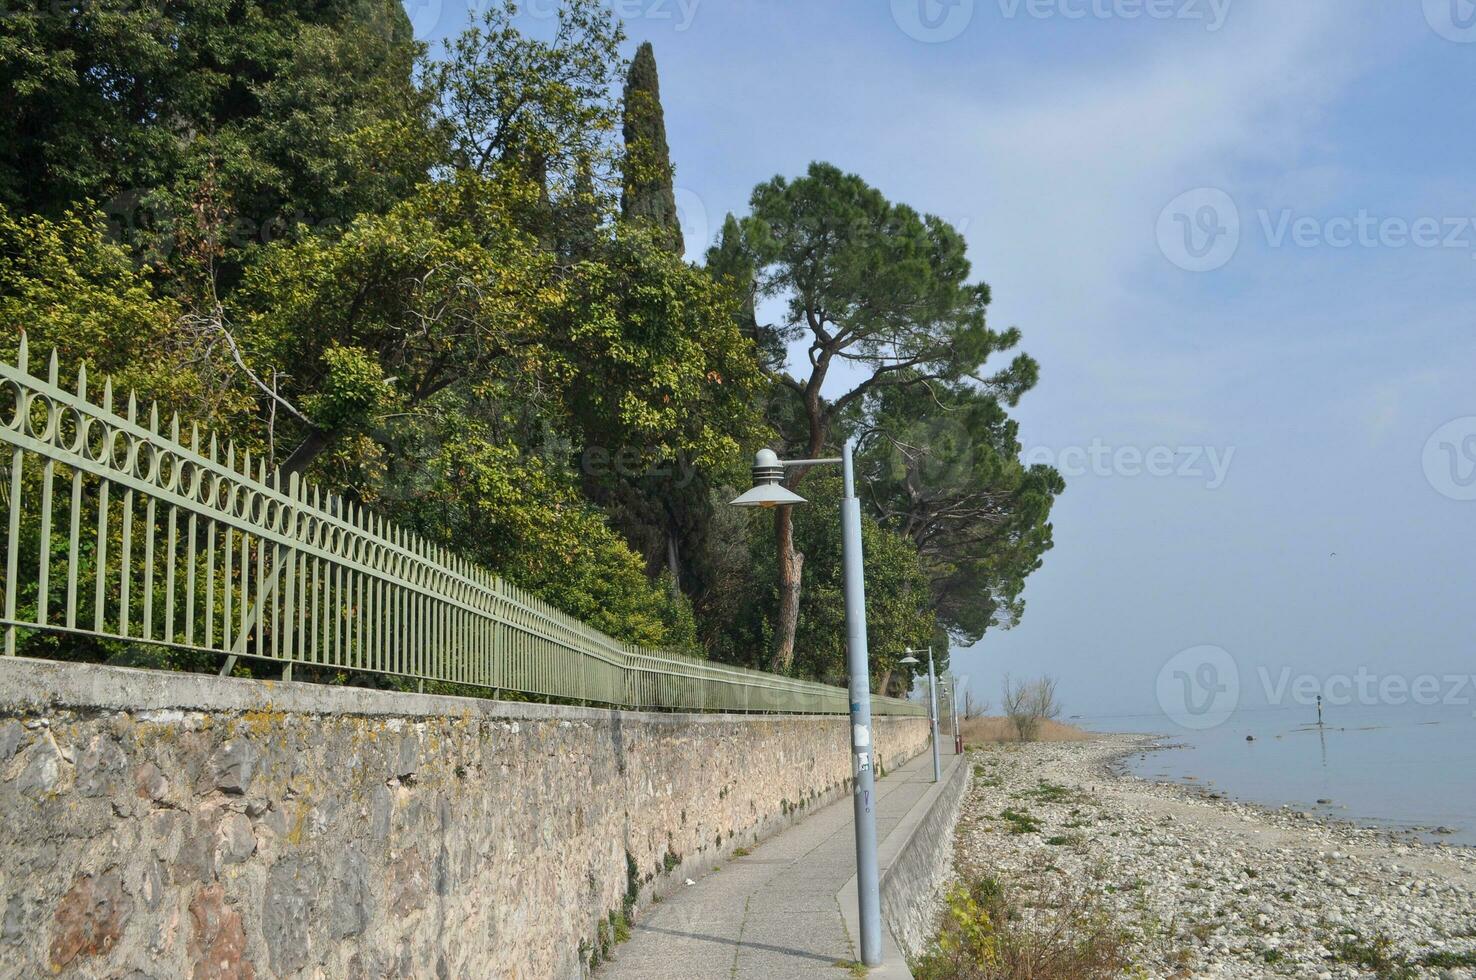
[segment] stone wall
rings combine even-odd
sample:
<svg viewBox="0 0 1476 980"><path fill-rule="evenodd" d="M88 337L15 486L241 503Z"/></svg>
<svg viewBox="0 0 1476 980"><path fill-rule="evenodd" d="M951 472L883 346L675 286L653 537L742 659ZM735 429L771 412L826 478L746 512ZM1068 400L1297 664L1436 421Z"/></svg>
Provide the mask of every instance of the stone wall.
<svg viewBox="0 0 1476 980"><path fill-rule="evenodd" d="M939 915L945 905L945 887L953 875L954 831L962 804L972 781L971 765L967 756L946 757L945 777L909 815L909 819L888 837L885 847L896 851L880 855L884 869L879 882L882 917L897 944L909 960L918 957L933 939Z"/></svg>
<svg viewBox="0 0 1476 980"><path fill-rule="evenodd" d="M586 974L628 903L640 904L849 788L847 718L654 714L497 702L8 659L0 668L0 976L175 977L349 977L572 978ZM926 721L878 719L875 736L880 761L889 768L926 746Z"/></svg>

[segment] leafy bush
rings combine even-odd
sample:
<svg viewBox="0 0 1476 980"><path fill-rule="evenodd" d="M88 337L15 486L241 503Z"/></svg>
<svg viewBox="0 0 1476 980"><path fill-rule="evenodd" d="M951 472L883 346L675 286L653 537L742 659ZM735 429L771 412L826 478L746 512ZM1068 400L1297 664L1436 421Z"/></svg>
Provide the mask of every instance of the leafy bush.
<svg viewBox="0 0 1476 980"><path fill-rule="evenodd" d="M1129 965L1124 934L1092 894L1065 884L1052 884L1030 895L1007 887L994 877L980 875L955 884L950 891L940 933L912 970L917 980L1094 980L1120 976Z"/></svg>

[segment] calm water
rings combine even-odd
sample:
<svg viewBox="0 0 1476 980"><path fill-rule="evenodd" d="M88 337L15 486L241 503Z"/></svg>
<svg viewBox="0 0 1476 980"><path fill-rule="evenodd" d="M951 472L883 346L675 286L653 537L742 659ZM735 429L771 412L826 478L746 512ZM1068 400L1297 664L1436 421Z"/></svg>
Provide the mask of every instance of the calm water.
<svg viewBox="0 0 1476 980"><path fill-rule="evenodd" d="M1098 731L1165 733L1173 747L1131 758L1129 768L1144 778L1180 782L1187 778L1234 798L1274 806L1284 804L1366 824L1402 828L1453 827L1458 833L1427 838L1476 846L1476 720L1469 709L1406 707L1328 707L1323 730L1317 729L1315 709L1251 709L1238 712L1223 725L1208 732L1186 732L1161 715L1082 717L1073 722ZM1317 799L1331 799L1332 805L1318 806Z"/></svg>

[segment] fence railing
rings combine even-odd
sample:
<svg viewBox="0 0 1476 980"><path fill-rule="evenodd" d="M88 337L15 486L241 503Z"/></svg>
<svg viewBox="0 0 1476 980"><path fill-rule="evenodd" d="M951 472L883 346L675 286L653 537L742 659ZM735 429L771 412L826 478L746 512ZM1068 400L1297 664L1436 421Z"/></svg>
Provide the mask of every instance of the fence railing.
<svg viewBox="0 0 1476 980"><path fill-rule="evenodd" d="M218 655L225 673L240 658L278 663L289 679L294 665L385 675L641 709L847 713L846 689L622 644L482 569L331 493L280 473L191 426L186 437L177 418L162 426L156 408L141 412L132 394L119 413L109 381L94 403L83 366L71 392L60 387L56 352L52 351L45 380L30 373L24 336L14 365L0 362L0 441L9 451L6 505L3 626L5 655L16 654L18 638L40 631ZM878 696L873 711L894 714L926 714L921 704Z"/></svg>

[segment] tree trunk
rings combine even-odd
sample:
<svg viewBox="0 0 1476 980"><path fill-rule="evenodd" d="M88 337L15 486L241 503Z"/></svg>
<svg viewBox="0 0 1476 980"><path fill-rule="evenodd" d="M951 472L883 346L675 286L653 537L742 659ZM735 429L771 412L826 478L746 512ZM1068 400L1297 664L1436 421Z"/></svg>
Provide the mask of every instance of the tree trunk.
<svg viewBox="0 0 1476 980"><path fill-rule="evenodd" d="M795 636L801 596L801 576L805 556L794 547L792 505L777 508L775 520L776 548L778 558L779 606L770 671L787 675L793 665ZM824 444L825 427L817 395L807 393L806 402L810 423L808 458L816 458ZM794 490L808 471L801 469L784 482L785 486Z"/></svg>
<svg viewBox="0 0 1476 980"><path fill-rule="evenodd" d="M320 429L309 429L303 440L280 466L281 474L285 478L294 473L301 475L312 462L324 451L328 448L332 441L331 435Z"/></svg>
<svg viewBox="0 0 1476 980"><path fill-rule="evenodd" d="M677 531L673 528L668 528L666 535L667 564L671 579L669 587L673 598L678 598L682 595L680 581L681 571Z"/></svg>
<svg viewBox="0 0 1476 980"><path fill-rule="evenodd" d="M787 674L791 669L794 658L794 644L799 610L801 578L804 554L794 549L792 507L784 506L777 509L775 517L776 544L778 557L779 605L770 670L776 673Z"/></svg>

